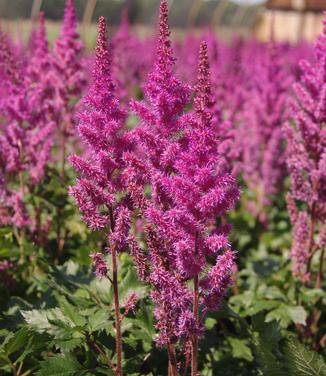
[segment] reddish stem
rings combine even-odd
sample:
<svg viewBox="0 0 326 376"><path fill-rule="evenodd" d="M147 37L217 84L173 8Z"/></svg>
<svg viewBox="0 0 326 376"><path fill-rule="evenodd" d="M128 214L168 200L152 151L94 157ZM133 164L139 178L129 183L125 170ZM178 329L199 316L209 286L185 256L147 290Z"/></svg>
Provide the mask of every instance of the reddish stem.
<svg viewBox="0 0 326 376"><path fill-rule="evenodd" d="M115 372L116 376L123 376L122 367L122 346L121 323L121 317L119 300L118 279L118 271L117 252L115 246L111 246L112 270L112 281L114 296L115 321L116 337L116 344L117 366ZM111 232L113 232L115 226L112 208L109 208L110 222L111 228Z"/></svg>
<svg viewBox="0 0 326 376"><path fill-rule="evenodd" d="M175 354L174 347L172 344L168 344L167 348L168 350L169 361L169 365L168 374L172 376L178 376L177 364Z"/></svg>
<svg viewBox="0 0 326 376"><path fill-rule="evenodd" d="M192 340L192 363L191 361L192 367L192 376L197 376L198 374L198 336L194 333ZM193 306L193 311L195 319L197 324L199 323L199 295L198 280L198 276L194 276L194 294L193 299L194 297Z"/></svg>

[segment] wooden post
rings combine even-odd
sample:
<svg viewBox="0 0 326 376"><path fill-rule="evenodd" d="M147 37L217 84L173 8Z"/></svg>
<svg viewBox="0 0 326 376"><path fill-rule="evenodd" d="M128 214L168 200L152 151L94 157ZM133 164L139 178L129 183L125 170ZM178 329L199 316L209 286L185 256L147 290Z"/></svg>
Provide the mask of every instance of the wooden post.
<svg viewBox="0 0 326 376"><path fill-rule="evenodd" d="M219 24L224 14L224 13L228 6L228 1L226 0L220 0L217 5L213 13L211 21L212 26L214 27L214 26Z"/></svg>
<svg viewBox="0 0 326 376"><path fill-rule="evenodd" d="M197 18L199 12L201 8L202 2L202 0L193 0L193 2L189 12L187 23L188 27L193 27Z"/></svg>
<svg viewBox="0 0 326 376"><path fill-rule="evenodd" d="M303 38L305 29L305 16L306 4L306 0L292 0L292 8L298 12L299 21L298 19L298 28L297 33L298 39L297 37L297 42L301 40Z"/></svg>
<svg viewBox="0 0 326 376"><path fill-rule="evenodd" d="M95 9L97 1L98 0L87 0L87 1L84 12L82 22L83 28L87 25L91 24L92 19Z"/></svg>
<svg viewBox="0 0 326 376"><path fill-rule="evenodd" d="M42 2L42 0L34 0L32 5L31 14L31 20L34 21L37 19L41 8Z"/></svg>
<svg viewBox="0 0 326 376"><path fill-rule="evenodd" d="M175 0L169 0L168 2L168 6L170 10L171 9L173 5L174 1Z"/></svg>
<svg viewBox="0 0 326 376"><path fill-rule="evenodd" d="M232 19L231 24L231 25L236 27L240 26L242 21L246 14L248 9L248 5L246 4L242 4L244 5L239 5L238 4L237 9Z"/></svg>

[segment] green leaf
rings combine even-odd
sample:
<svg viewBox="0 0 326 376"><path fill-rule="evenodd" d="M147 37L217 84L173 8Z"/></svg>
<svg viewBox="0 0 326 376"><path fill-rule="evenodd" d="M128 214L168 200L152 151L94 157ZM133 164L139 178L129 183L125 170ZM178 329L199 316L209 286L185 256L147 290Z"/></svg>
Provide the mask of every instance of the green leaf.
<svg viewBox="0 0 326 376"><path fill-rule="evenodd" d="M268 288L264 289L264 296L268 299L273 300L277 300L277 299L281 300L286 301L286 297L282 292L280 289L275 286L270 286L272 287L266 287Z"/></svg>
<svg viewBox="0 0 326 376"><path fill-rule="evenodd" d="M256 315L252 319L252 326L255 332L258 332L260 340L268 350L272 350L277 348L278 344L281 339L280 327L277 321L273 321L267 324L264 320L264 314L261 313Z"/></svg>
<svg viewBox="0 0 326 376"><path fill-rule="evenodd" d="M205 325L206 329L210 330L213 329L217 322L217 320L213 318L208 318L210 317L206 318L205 323Z"/></svg>
<svg viewBox="0 0 326 376"><path fill-rule="evenodd" d="M51 330L52 326L49 322L49 319L53 319L52 320L56 319L64 321L64 316L59 308L53 308L55 309L43 310L31 310L27 311L21 310L21 313L27 323L35 329L40 332L43 332Z"/></svg>
<svg viewBox="0 0 326 376"><path fill-rule="evenodd" d="M301 306L288 306L287 309L289 316L295 324L299 324L306 325L307 313L303 307Z"/></svg>
<svg viewBox="0 0 326 376"><path fill-rule="evenodd" d="M62 311L58 308L53 308L55 309L42 310L20 311L27 323L39 333L47 333L56 337L57 338L66 338L69 333L74 330L73 327L75 327L74 323L70 319L63 315Z"/></svg>
<svg viewBox="0 0 326 376"><path fill-rule="evenodd" d="M269 311L279 306L280 303L276 301L262 300L261 301L257 301L253 306L248 309L248 313L250 316L258 313L265 310Z"/></svg>
<svg viewBox="0 0 326 376"><path fill-rule="evenodd" d="M278 323L275 321L268 323L264 322L264 315L261 313L253 317L252 320L253 329L254 331L251 338L254 349L255 356L254 358L258 365L258 367L264 376L287 376L287 374L283 368L282 363L279 361L274 352L277 348L281 337Z"/></svg>
<svg viewBox="0 0 326 376"><path fill-rule="evenodd" d="M7 356L9 356L14 353L16 352L23 347L24 347L28 340L28 330L25 326L15 333L6 338L5 342L4 340L3 348Z"/></svg>
<svg viewBox="0 0 326 376"><path fill-rule="evenodd" d="M282 365L273 353L269 347L268 342L257 333L253 333L253 341L255 353L255 359L258 364L258 367L264 376L288 376L288 374L282 369Z"/></svg>
<svg viewBox="0 0 326 376"><path fill-rule="evenodd" d="M232 348L232 354L234 358L244 359L250 362L253 360L253 356L247 340L230 337L228 340Z"/></svg>
<svg viewBox="0 0 326 376"><path fill-rule="evenodd" d="M266 322L270 322L274 320L278 321L283 328L288 327L292 322L296 324L300 324L305 325L306 323L307 313L302 306L288 306L282 303L280 306L266 315Z"/></svg>
<svg viewBox="0 0 326 376"><path fill-rule="evenodd" d="M76 307L75 307L69 303L68 302L65 297L60 296L58 300L59 302L60 308L63 314L67 317L77 326L84 326L86 323L86 319L79 314Z"/></svg>
<svg viewBox="0 0 326 376"><path fill-rule="evenodd" d="M88 326L89 330L91 333L96 331L103 330L106 328L109 322L109 317L108 313L106 309L100 309L94 314L88 317Z"/></svg>
<svg viewBox="0 0 326 376"><path fill-rule="evenodd" d="M36 374L36 376L68 376L81 375L85 374L85 371L80 363L76 359L75 357L69 354L62 355L56 355L42 362L41 361L41 366L40 370Z"/></svg>
<svg viewBox="0 0 326 376"><path fill-rule="evenodd" d="M0 236L5 236L3 235L11 234L12 232L12 228L10 227L2 227L4 228L0 228Z"/></svg>
<svg viewBox="0 0 326 376"><path fill-rule="evenodd" d="M291 375L296 376L326 376L326 366L324 362L322 357L317 353L313 351L309 350L295 338L289 338L287 342L285 349L286 362Z"/></svg>
<svg viewBox="0 0 326 376"><path fill-rule="evenodd" d="M55 347L56 348L62 350L62 352L70 352L74 350L84 344L84 342L82 338L70 338L72 339L64 340L56 340L52 343Z"/></svg>

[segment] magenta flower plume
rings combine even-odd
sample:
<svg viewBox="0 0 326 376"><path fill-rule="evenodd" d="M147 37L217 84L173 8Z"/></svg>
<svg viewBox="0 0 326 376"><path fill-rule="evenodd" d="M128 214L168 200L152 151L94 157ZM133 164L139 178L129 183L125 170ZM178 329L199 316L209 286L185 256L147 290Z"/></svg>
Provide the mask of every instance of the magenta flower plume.
<svg viewBox="0 0 326 376"><path fill-rule="evenodd" d="M123 104L127 105L131 97L136 96L140 90L144 77L147 72L147 63L144 61L143 46L142 42L132 34L129 28L128 13L127 7L123 12L120 27L112 40L112 71L113 79L116 85L117 95L121 102Z"/></svg>
<svg viewBox="0 0 326 376"><path fill-rule="evenodd" d="M82 52L84 47L79 35L76 30L77 28L77 21L74 4L74 0L67 0L65 9L64 18L61 31L59 37L55 43L54 50L54 55L56 66L58 73L58 78L62 84L63 96L67 96L71 95L75 96L79 96L86 84L86 80L83 72L82 57ZM63 100L70 100L64 97Z"/></svg>
<svg viewBox="0 0 326 376"><path fill-rule="evenodd" d="M37 184L41 181L44 176L46 167L50 159L55 125L53 121L55 91L50 76L52 66L50 57L47 48L47 40L44 25L44 18L41 14L39 27L36 34L39 45L35 46L35 50L28 60L23 60L16 56L8 41L4 46L2 63L11 65L10 69L4 70L5 75L6 95L2 103L1 108L4 125L0 130L1 157L1 175L3 192L0 204L2 213L6 213L3 217L8 224L8 217L12 225L21 228L32 224L26 212L24 201L25 195ZM20 183L18 188L14 178L20 175Z"/></svg>
<svg viewBox="0 0 326 376"><path fill-rule="evenodd" d="M198 277L206 268L206 256L214 255L229 247L226 227L217 228L213 226L217 216L221 217L233 207L239 196L239 191L233 176L219 168L219 147L220 141L213 124L210 76L207 52L207 44L203 42L200 48L198 78L195 100L195 111L185 130L185 134L183 142L186 146L179 156L175 163L176 173L164 179L163 186L174 206L172 218L174 222L179 220L180 225L178 237L180 237L176 242L176 251L175 255L180 274L188 278Z"/></svg>
<svg viewBox="0 0 326 376"><path fill-rule="evenodd" d="M321 266L323 261L326 240L324 235L326 216L326 135L325 131L326 111L326 18L323 31L318 39L315 48L315 60L312 64L306 61L301 61L302 75L300 81L294 85L296 100L292 103L295 125L288 124L284 127L287 141L287 164L291 179L291 188L288 198L288 205L290 217L293 227L293 241L291 255L293 266L293 274L305 282L312 277L311 258L319 251ZM316 277L317 286L320 287L321 275L319 270Z"/></svg>
<svg viewBox="0 0 326 376"><path fill-rule="evenodd" d="M108 271L108 267L104 258L103 254L98 252L93 252L95 253L91 253L90 255L92 259L95 270L95 273L98 278L102 278L107 276Z"/></svg>
<svg viewBox="0 0 326 376"><path fill-rule="evenodd" d="M2 81L2 85L9 81L10 82L16 85L19 81L19 67L17 61L19 60L15 55L12 44L8 36L4 32L0 30L0 40L1 44L0 57L0 73Z"/></svg>
<svg viewBox="0 0 326 376"><path fill-rule="evenodd" d="M128 146L128 142L124 134L126 114L119 106L119 102L115 96L115 87L112 81L111 68L111 60L106 37L106 22L102 16L99 20L99 28L96 52L95 66L93 73L93 83L83 101L83 111L79 115L78 132L88 152L86 159L75 155L70 157L70 162L81 175L75 186L70 188L70 192L76 201L87 225L94 230L102 229L109 226L112 232L109 238L110 244L120 250L125 246L125 240L128 235L130 217L129 210L117 201L116 194L124 189L120 171L123 167L122 155Z"/></svg>
<svg viewBox="0 0 326 376"><path fill-rule="evenodd" d="M247 105L243 112L243 118L238 135L241 146L241 168L245 182L251 191L255 193L255 200L249 203L251 211L265 224L266 220L266 208L272 201L276 194L280 191L285 173L285 160L283 143L282 126L289 116L288 109L288 94L291 80L285 69L280 54L275 45L271 45L267 51L261 54L263 60L259 59L253 68L256 73L252 86L246 93Z"/></svg>
<svg viewBox="0 0 326 376"><path fill-rule="evenodd" d="M199 308L201 312L217 308L228 286L235 253L230 250L227 238L228 226L215 227L216 216L222 216L232 207L240 194L233 177L220 168L220 142L217 130L219 124L212 96L206 43L201 44L199 70L195 96L195 110L187 115L183 112L189 101L190 89L176 78L173 71L174 60L167 20L167 2L162 0L160 11L160 31L156 62L145 87L145 98L148 102L133 102L132 106L142 121L140 126L131 132L131 137L135 138L139 147L134 153L125 153L130 192L131 198L136 197L133 204L140 209L146 222L145 235L148 251L147 255L142 254L133 241L131 249L141 278L154 287L151 296L155 304L155 315L159 332L156 342L162 346L174 346L178 340L186 342L198 337L202 332L202 316L199 320ZM196 297L199 305L194 309L193 292L187 282L192 279L196 279ZM222 250L228 250L229 261L224 268L219 262L218 255L224 255ZM151 188L151 195L139 200L139 194L149 184ZM209 275L208 257L215 257L217 264ZM220 266L226 279L213 278Z"/></svg>
<svg viewBox="0 0 326 376"><path fill-rule="evenodd" d="M34 43L35 47L35 55L42 57L48 53L48 43L46 30L45 25L45 19L44 12L40 12L39 17L39 26L35 34L35 39Z"/></svg>
<svg viewBox="0 0 326 376"><path fill-rule="evenodd" d="M112 264L112 272L111 277L107 276L113 287L115 315L117 374L122 374L122 351L121 320L118 281L118 253L126 250L128 240L131 219L130 202L126 194L123 176L122 172L125 166L123 156L131 146L125 131L126 121L126 113L121 108L115 93L115 86L112 79L111 57L108 48L105 19L101 16L99 21L95 63L93 74L93 82L83 101L83 111L79 115L78 132L86 148L86 157L82 158L75 155L70 157L70 161L73 166L81 175L75 186L70 188L70 193L74 197L86 223L92 230L102 229L107 239L107 250L111 254ZM92 256L97 276L101 277L107 274L107 268L101 253L96 253Z"/></svg>

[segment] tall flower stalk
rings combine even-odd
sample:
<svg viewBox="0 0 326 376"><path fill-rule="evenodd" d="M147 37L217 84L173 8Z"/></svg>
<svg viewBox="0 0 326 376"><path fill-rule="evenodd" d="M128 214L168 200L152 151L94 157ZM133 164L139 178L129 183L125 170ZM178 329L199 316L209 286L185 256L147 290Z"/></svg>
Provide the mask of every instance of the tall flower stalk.
<svg viewBox="0 0 326 376"><path fill-rule="evenodd" d="M132 106L141 120L140 126L131 132L139 147L134 153L125 153L124 157L129 167L124 172L129 177L129 190L135 206L140 211L145 222L144 229L147 246L147 253L142 252L135 241L130 242L132 252L141 279L152 286L151 297L155 304L156 326L159 332L156 341L159 346L166 346L169 357L169 374L176 376L179 372L178 354L180 347L186 356L183 365L185 373L191 357L192 375L198 376L198 342L203 330L203 320L207 311L217 309L230 282L235 255L230 248L227 237L229 226L225 225L216 226L216 217L222 217L234 204L239 194L234 178L226 171L220 161L219 119L214 111L209 76L209 69L206 43L201 44L198 83L195 92L195 111L188 113L184 113L185 106L189 103L190 89L179 81L173 74L174 59L169 36L167 2L162 0L160 10L160 32L156 62L145 89L145 102L133 102ZM150 195L141 195L147 185L152 189ZM208 260L214 259L213 266Z"/></svg>
<svg viewBox="0 0 326 376"><path fill-rule="evenodd" d="M1 187L0 210L1 214L0 223L13 226L15 234L21 250L21 261L24 262L24 244L26 235L35 236L37 243L41 229L41 223L35 223L36 214L27 212L24 202L25 199L43 179L46 167L50 160L55 126L53 119L54 87L50 78L51 60L47 48L47 40L42 13L38 28L35 34L36 40L35 48L28 62L16 56L8 41L4 40L2 47L2 61L0 69L3 76L6 93L6 97L1 104L1 112L3 124L0 130L0 143Z"/></svg>
<svg viewBox="0 0 326 376"><path fill-rule="evenodd" d="M57 139L58 161L60 168L60 176L62 181L65 182L65 168L67 148L73 144L73 129L75 122L75 113L77 112L79 100L87 83L83 63L83 52L84 46L77 31L77 18L74 4L74 0L66 0L65 12L60 34L54 45L53 56L56 78L55 76L57 92L56 100L57 104L56 120L57 124ZM62 207L58 206L57 211L57 247L56 262L58 262L63 251L65 242L65 232L63 228L62 217Z"/></svg>
<svg viewBox="0 0 326 376"><path fill-rule="evenodd" d="M57 98L59 111L57 115L60 121L59 138L59 144L61 173L61 177L64 177L64 171L66 158L67 138L72 135L73 117L76 107L76 103L81 95L86 85L86 79L83 67L82 60L83 44L77 31L77 18L74 4L74 0L67 0L65 9L63 22L60 34L54 45L54 62L57 73L57 85L59 89L59 94Z"/></svg>
<svg viewBox="0 0 326 376"><path fill-rule="evenodd" d="M282 189L285 173L285 161L282 126L289 117L288 106L288 95L291 79L285 70L282 56L277 46L273 43L268 46L267 50L262 52L259 59L252 68L255 72L255 76L252 80L251 87L245 91L245 97L246 105L242 112L242 122L238 131L238 137L241 148L241 169L246 184L253 194L253 199L248 202L248 208L252 213L262 224L267 225L267 209L271 204L276 196Z"/></svg>
<svg viewBox="0 0 326 376"><path fill-rule="evenodd" d="M124 185L121 173L123 169L123 154L129 147L128 138L124 132L126 114L121 108L118 100L115 95L115 87L112 81L111 60L106 37L106 25L105 20L102 16L99 20L95 67L93 73L93 83L83 101L83 111L79 115L78 131L87 151L85 159L75 155L70 157L70 161L73 166L81 175L76 185L70 188L70 193L74 197L86 223L92 230L102 230L107 238L107 245L104 250L111 255L112 265L112 272L109 271L102 253L98 251L91 254L97 275L101 277L107 277L113 286L115 320L117 365L113 370L117 376L122 376L122 349L121 318L118 284L118 254L126 249L126 243L129 230L130 219L129 200L123 195Z"/></svg>
<svg viewBox="0 0 326 376"><path fill-rule="evenodd" d="M326 114L326 23L324 19L324 28L315 46L315 62L301 61L302 76L300 81L294 85L296 100L292 103L294 124L286 124L285 131L288 145L287 150L287 163L291 178L291 189L287 197L290 217L293 227L293 241L291 255L293 266L293 274L303 282L308 282L314 278L317 289L321 287L323 272L324 255L326 243L326 137L325 129ZM319 268L313 277L312 265L313 257L319 253Z"/></svg>

